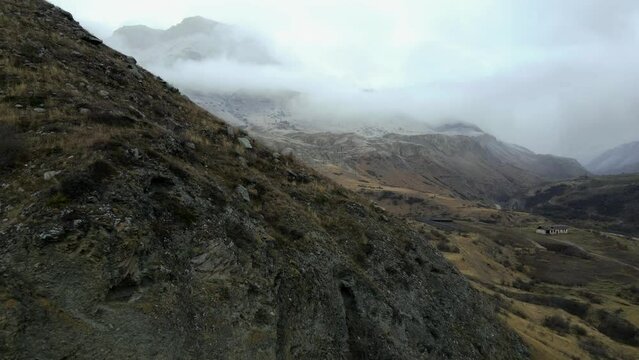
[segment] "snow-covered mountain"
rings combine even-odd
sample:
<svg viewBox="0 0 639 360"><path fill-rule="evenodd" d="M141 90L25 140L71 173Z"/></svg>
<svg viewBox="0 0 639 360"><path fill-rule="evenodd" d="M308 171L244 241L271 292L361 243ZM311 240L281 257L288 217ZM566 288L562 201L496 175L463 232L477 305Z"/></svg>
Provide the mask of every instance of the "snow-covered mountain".
<svg viewBox="0 0 639 360"><path fill-rule="evenodd" d="M118 29L114 32L113 36L106 40L108 44L119 50L132 55L143 65L171 65L177 62L186 60L199 61L210 59L226 59L241 63L264 64L271 64L276 62L263 42L255 35L250 33L244 29L221 23L201 17L191 17L185 19L180 23L166 30L153 29L143 25L127 26Z"/></svg>

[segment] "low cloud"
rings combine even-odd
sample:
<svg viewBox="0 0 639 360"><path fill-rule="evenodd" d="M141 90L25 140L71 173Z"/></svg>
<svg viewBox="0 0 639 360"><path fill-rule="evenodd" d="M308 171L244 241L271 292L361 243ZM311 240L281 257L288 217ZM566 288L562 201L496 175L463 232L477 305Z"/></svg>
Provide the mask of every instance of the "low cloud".
<svg viewBox="0 0 639 360"><path fill-rule="evenodd" d="M278 0L268 4L255 0L242 0L233 5L221 2L196 0L172 2L150 15L140 3L124 13L115 1L102 9L88 1L57 0L53 2L69 8L83 23L104 33L104 27L141 23L165 28L188 15L200 15L260 33L279 64L242 63L227 57L177 61L167 64L146 62L147 67L180 87L200 91L292 91L302 93L303 102L297 104L310 117L343 120L403 116L434 124L453 118L476 124L504 140L526 146L537 152L573 156L586 161L601 151L624 142L639 140L639 95L632 85L639 80L637 45L639 25L639 3L633 0L606 2L595 0L551 0L499 2L492 0L481 0L463 4L447 1L402 0L390 2L339 1L329 0L321 4Z"/></svg>

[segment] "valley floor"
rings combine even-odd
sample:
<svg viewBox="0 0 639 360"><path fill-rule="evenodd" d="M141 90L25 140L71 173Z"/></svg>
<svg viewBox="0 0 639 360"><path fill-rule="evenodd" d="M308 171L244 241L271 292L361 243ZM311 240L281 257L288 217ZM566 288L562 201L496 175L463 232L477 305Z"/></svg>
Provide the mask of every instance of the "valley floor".
<svg viewBox="0 0 639 360"><path fill-rule="evenodd" d="M443 252L445 256L476 288L492 297L502 320L518 333L530 348L534 359L639 359L639 241L635 238L596 230L571 228L569 234L550 236L535 233L537 226L547 224L550 220L523 212L503 211L494 205L458 199L453 196L414 190L410 186L402 187L388 185L371 177L334 168L320 169L340 184L359 192L392 213L403 217L430 237L433 245Z"/></svg>
<svg viewBox="0 0 639 360"><path fill-rule="evenodd" d="M551 237L534 233L535 226L505 227L497 225L460 222L456 231L442 230L447 233L446 239L436 243L450 261L480 290L492 296L498 304L502 318L529 344L536 359L579 359L592 357L599 359L639 359L639 267L639 242L625 237L612 236L594 231L572 229L570 234ZM427 226L436 234L443 232Z"/></svg>

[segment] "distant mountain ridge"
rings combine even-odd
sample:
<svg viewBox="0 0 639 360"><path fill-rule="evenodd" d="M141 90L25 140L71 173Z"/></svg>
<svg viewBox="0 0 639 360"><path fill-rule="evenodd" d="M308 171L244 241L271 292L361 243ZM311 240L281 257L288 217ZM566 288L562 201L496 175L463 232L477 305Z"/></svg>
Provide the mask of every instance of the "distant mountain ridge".
<svg viewBox="0 0 639 360"><path fill-rule="evenodd" d="M171 65L179 61L197 61L221 59L228 59L242 63L263 64L272 64L276 62L263 42L254 35L240 28L197 16L188 18L166 30L153 29L144 25L127 26L117 29L107 41L111 45L134 56L144 65L158 64Z"/></svg>
<svg viewBox="0 0 639 360"><path fill-rule="evenodd" d="M276 137L264 135L262 140L277 148L292 148L299 157L320 170L334 165L365 176L372 176L388 186L406 187L420 191L444 194L465 199L505 202L511 196L523 190L547 181L579 177L588 173L576 160L535 154L527 150L500 141L490 135L475 136L434 134L411 135L389 134L379 137L368 138L357 134L311 133L296 132Z"/></svg>
<svg viewBox="0 0 639 360"><path fill-rule="evenodd" d="M639 173L639 141L636 141L618 146L605 152L590 162L587 167L592 173L603 175L609 175Z"/></svg>
<svg viewBox="0 0 639 360"><path fill-rule="evenodd" d="M319 119L307 119L296 114L293 105L298 94L283 94L253 95L239 92L232 94L195 94L190 96L200 106L259 137L265 142L280 150L290 148L301 159L321 170L335 165L366 176L371 172L381 176L387 184L396 186L405 183L428 192L444 193L468 199L482 199L503 202L510 196L547 181L563 180L582 176L588 173L576 160L550 155L539 155L523 147L506 143L483 131L475 125L456 121L435 126L405 118L382 118L367 126L351 122L345 123L339 128L329 120Z"/></svg>

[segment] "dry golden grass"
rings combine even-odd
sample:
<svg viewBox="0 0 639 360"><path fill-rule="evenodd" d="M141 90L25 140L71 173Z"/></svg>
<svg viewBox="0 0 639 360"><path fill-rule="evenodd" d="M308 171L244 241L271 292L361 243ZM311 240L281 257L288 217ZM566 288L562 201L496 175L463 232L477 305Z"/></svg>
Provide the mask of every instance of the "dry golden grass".
<svg viewBox="0 0 639 360"><path fill-rule="evenodd" d="M518 333L531 349L533 359L588 359L592 357L583 347L582 342L591 341L602 344L610 358L629 359L639 358L639 349L614 341L599 331L592 325L577 316L560 309L529 303L506 297L498 290L503 288L510 292L525 293L524 291L510 287L515 279L529 281L528 275L515 269L516 258L509 248L501 247L502 255L512 259L513 266L504 266L495 260L494 248L491 242L478 233L462 234L449 234L449 241L460 249L460 254L445 253L446 258L458 268L471 282L475 288L490 295L497 295L507 300L507 306L503 307L501 316L508 325ZM582 290L595 294L603 299L602 304L590 304L591 311L601 309L612 313L619 308L623 309L624 317L635 324L639 324L639 307L628 303L610 294L618 291L620 284L607 282L605 286L594 284ZM544 326L544 320L553 315L559 316L570 322L571 326L578 326L586 331L586 336L579 336L571 331L565 334L561 334ZM575 289L544 283L545 293L570 298L570 293L583 291L579 288ZM577 231L572 237L596 236L596 234ZM586 243L592 240L581 240ZM525 231L535 231L531 228Z"/></svg>
<svg viewBox="0 0 639 360"><path fill-rule="evenodd" d="M124 130L103 125L95 125L88 127L81 127L71 133L61 134L52 134L49 136L41 138L38 144L33 144L42 148L49 149L58 147L70 152L75 152L79 150L84 150L89 149L99 144L107 143L116 136L119 135L125 134Z"/></svg>
<svg viewBox="0 0 639 360"><path fill-rule="evenodd" d="M0 103L0 123L11 126L18 127L21 123L26 116L21 116L19 112L14 107L9 105L5 103Z"/></svg>
<svg viewBox="0 0 639 360"><path fill-rule="evenodd" d="M207 147L212 145L212 143L211 139L206 136L204 136L197 132L192 129L188 129L185 135L185 139L186 139L191 142L192 142L197 146L207 146Z"/></svg>
<svg viewBox="0 0 639 360"><path fill-rule="evenodd" d="M506 314L501 316L504 321L520 335L530 348L533 359L563 360L582 359L588 359L589 355L579 348L577 342L573 339L557 335L548 329L532 321L510 314Z"/></svg>

